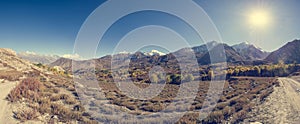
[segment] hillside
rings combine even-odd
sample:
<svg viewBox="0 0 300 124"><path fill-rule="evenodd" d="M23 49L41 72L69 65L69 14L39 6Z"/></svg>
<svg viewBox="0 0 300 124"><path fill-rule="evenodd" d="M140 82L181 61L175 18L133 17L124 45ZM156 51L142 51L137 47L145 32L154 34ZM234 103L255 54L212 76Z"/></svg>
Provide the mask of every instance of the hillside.
<svg viewBox="0 0 300 124"><path fill-rule="evenodd" d="M19 71L21 72L26 71L30 71L35 68L34 67L30 62L26 61L23 60L18 57L17 56L16 52L10 49L0 48L0 71Z"/></svg>
<svg viewBox="0 0 300 124"><path fill-rule="evenodd" d="M55 61L49 64L50 67L59 66L63 68L65 70L71 70L72 63L72 59L64 58L60 58Z"/></svg>
<svg viewBox="0 0 300 124"><path fill-rule="evenodd" d="M300 63L300 56L299 58L300 52L300 40L295 40L291 42L289 42L282 47L275 51L270 54L265 60L270 62L277 63L281 61L288 64L289 63Z"/></svg>
<svg viewBox="0 0 300 124"><path fill-rule="evenodd" d="M266 58L269 54L269 53L264 51L259 48L258 48L252 44L246 43L248 42L242 42L244 43L237 44L232 46L235 50L236 51L247 61L260 60L262 60Z"/></svg>
<svg viewBox="0 0 300 124"><path fill-rule="evenodd" d="M90 120L90 115L83 115L84 111L76 95L75 88L72 78L69 77L61 72L55 70L42 65L35 65L29 62L19 58L13 50L0 48L0 86L2 90L0 90L0 103L1 107L0 112L0 122L15 123L27 122L28 123L51 123L55 122L70 123L74 123L78 122L89 123L94 122ZM74 107L78 107L77 111Z"/></svg>
<svg viewBox="0 0 300 124"><path fill-rule="evenodd" d="M39 64L37 63L45 64L49 64L55 61L61 57L54 55L43 55L31 52L26 51L28 52L23 52L17 53L17 56L20 57L20 58L31 62L34 63Z"/></svg>
<svg viewBox="0 0 300 124"><path fill-rule="evenodd" d="M226 61L229 63L240 62L244 61L244 58L237 52L231 47L226 44L220 44L212 48L210 53L207 52L207 53L202 56L204 57L198 58L198 63L202 65L206 65L211 63L210 61L210 57L222 58L226 57ZM220 51L221 50L224 49L225 56L224 54L219 54L222 53L224 52ZM222 61L216 61L219 62L224 62Z"/></svg>

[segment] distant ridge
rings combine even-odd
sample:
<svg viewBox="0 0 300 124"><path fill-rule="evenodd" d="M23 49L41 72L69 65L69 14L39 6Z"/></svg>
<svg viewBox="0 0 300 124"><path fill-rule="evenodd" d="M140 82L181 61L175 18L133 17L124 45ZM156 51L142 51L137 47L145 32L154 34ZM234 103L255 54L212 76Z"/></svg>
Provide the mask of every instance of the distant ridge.
<svg viewBox="0 0 300 124"><path fill-rule="evenodd" d="M300 63L300 58L297 56L300 56L300 40L295 40L288 43L279 49L271 53L266 52L255 46L246 42L230 46L226 44L213 41L203 45L197 46L190 48L183 48L179 50L165 55L161 55L157 54L157 55L150 56L142 52L138 52L130 54L117 54L112 56L108 55L97 59L85 60L80 63L85 63L91 66L91 62L94 61L97 68L106 68L106 69L110 68L112 58L126 58L130 57L130 59L133 65L139 63L147 64L156 63L160 63L161 65L170 64L171 68L176 65L171 65L178 63L176 57L182 57L188 61L193 59L186 55L190 52L194 52L197 59L199 65L207 65L211 64L210 58L211 56L218 57L226 57L226 63L233 65L258 65L272 63L277 63L282 60L285 63ZM61 58L54 62L48 65L53 66L60 66L66 70L70 70L72 66L72 60L70 59ZM218 54L214 55L214 52L208 52L211 51L216 51L222 49L220 48L224 48L225 55L220 55ZM210 48L208 51L207 44ZM85 64L80 64L83 66Z"/></svg>
<svg viewBox="0 0 300 124"><path fill-rule="evenodd" d="M60 58L59 56L55 55L44 55L38 54L31 52L25 51L27 52L23 52L17 53L17 56L25 60L27 60L33 63L49 64L55 61Z"/></svg>
<svg viewBox="0 0 300 124"><path fill-rule="evenodd" d="M254 45L247 42L243 42L239 44L237 44L232 46L235 50L236 51L247 61L260 60L262 60L266 58L269 54L270 53L266 52L255 46Z"/></svg>
<svg viewBox="0 0 300 124"><path fill-rule="evenodd" d="M270 54L265 60L270 62L277 63L281 61L287 64L294 63L300 63L300 40L295 40L291 42L289 42L282 47L275 51Z"/></svg>

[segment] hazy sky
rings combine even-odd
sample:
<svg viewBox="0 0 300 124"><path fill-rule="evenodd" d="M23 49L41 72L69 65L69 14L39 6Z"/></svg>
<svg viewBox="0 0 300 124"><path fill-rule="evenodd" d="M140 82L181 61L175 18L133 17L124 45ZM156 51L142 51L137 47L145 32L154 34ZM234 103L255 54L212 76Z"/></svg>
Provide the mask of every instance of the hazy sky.
<svg viewBox="0 0 300 124"><path fill-rule="evenodd" d="M26 51L31 51L46 54L56 54L60 55L72 53L76 36L82 24L92 11L104 2L103 0L0 0L0 47L4 47L11 48L19 52ZM300 38L300 13L299 0L228 0L224 1L216 0L193 0L197 3L205 10L217 27L222 37L224 42L231 45L239 42L247 41L267 51L275 50L289 41ZM202 43L196 36L188 25L181 20L173 16L163 13L151 11L145 11L126 16L114 24L107 32L100 44L98 55L101 56L110 53L118 42L125 34L138 27L149 25L162 25L178 31L180 33L189 39L192 46L198 45ZM253 26L249 23L249 18L255 10L268 13L268 17L267 25Z"/></svg>

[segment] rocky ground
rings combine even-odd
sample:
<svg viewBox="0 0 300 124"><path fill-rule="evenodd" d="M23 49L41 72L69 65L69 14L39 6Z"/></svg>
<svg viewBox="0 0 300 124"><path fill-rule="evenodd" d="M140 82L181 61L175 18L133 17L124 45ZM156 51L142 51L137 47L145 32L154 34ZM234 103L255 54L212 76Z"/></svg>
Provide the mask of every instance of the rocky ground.
<svg viewBox="0 0 300 124"><path fill-rule="evenodd" d="M268 97L264 103L256 107L250 114L251 118L245 120L245 123L252 122L258 122L266 124L299 124L300 120L300 103L299 105L300 99L300 95L299 91L296 90L300 88L300 83L290 78L279 78L280 85L279 87L275 87L274 92Z"/></svg>

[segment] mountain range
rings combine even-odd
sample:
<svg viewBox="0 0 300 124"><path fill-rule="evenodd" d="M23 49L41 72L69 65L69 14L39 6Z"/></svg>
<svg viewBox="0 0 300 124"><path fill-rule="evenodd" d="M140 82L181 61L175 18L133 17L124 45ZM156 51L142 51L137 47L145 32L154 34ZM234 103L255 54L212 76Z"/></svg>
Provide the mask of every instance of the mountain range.
<svg viewBox="0 0 300 124"><path fill-rule="evenodd" d="M174 66L178 64L178 58L182 58L180 59L185 61L183 62L189 63L193 60L193 56L188 56L192 51L196 58L199 65L207 65L211 63L210 58L211 56L218 57L222 57L226 56L227 62L234 64L252 64L256 61L262 61L261 63L265 63L263 60L268 53L250 44L243 43L236 45L230 46L224 43L220 43L213 41L202 45L189 48L183 48L171 53L163 53L157 50L153 50L149 52L146 52L126 53L127 54L121 53L113 55L109 55L99 58L88 60L80 61L76 61L76 63L81 63L77 66L90 66L94 61L97 68L106 69L110 68L111 63L111 59L118 59L118 64L124 64L126 59L131 61L131 64L138 66L143 65L148 65L156 63L162 65ZM61 58L56 61L48 65L52 67L59 66L66 70L71 71L72 65L72 60L65 58ZM217 55L210 55L214 53L208 51L216 51L221 49L223 46L225 55L215 54ZM247 51L248 55L245 51Z"/></svg>
<svg viewBox="0 0 300 124"><path fill-rule="evenodd" d="M49 64L53 62L54 62L60 58L59 56L55 55L43 55L32 52L26 51L27 52L23 52L17 53L17 56L25 60L27 60L33 63L36 63Z"/></svg>
<svg viewBox="0 0 300 124"><path fill-rule="evenodd" d="M207 65L211 63L210 58L211 56L218 57L224 57L224 55L218 55L220 54L212 55L214 51L219 50L223 47L226 58L227 64L246 65L252 65L272 63L277 63L281 61L285 63L296 63L294 62L300 63L300 59L299 59L298 55L300 55L300 40L295 40L290 42L289 42L282 47L275 51L271 52L267 52L259 48L252 44L245 42L237 44L230 46L226 44L213 41L203 45L197 46L190 48L183 48L177 51L170 53L163 53L157 50L153 50L147 53L139 52L128 54L122 54L108 55L100 58L88 60L80 61L82 63L89 65L93 62L97 63L96 66L100 68L109 68L113 57L116 58L130 59L132 62L141 63L152 63L154 62L162 64L168 64L172 63L177 62L177 57L183 57L187 61L193 59L186 56L188 52L194 52L199 65ZM70 70L72 65L72 59L60 58L55 61L47 65L50 66L60 66L66 70ZM119 62L122 63L122 61ZM81 65L84 66L84 64Z"/></svg>
<svg viewBox="0 0 300 124"><path fill-rule="evenodd" d="M246 43L248 42L242 42L244 43L237 44L232 46L232 48L236 51L242 56L243 56L245 60L250 60L248 61L255 60L261 60L265 58L269 55L269 52L264 51L261 49L257 47L252 44Z"/></svg>

